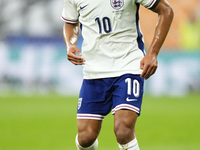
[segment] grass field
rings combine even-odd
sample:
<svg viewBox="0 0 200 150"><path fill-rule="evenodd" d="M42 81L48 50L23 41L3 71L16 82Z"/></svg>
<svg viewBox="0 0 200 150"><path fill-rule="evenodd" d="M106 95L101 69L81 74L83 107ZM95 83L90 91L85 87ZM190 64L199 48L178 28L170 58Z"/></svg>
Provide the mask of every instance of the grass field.
<svg viewBox="0 0 200 150"><path fill-rule="evenodd" d="M13 95L6 97L0 97L0 150L76 150L74 142L76 131L76 111L77 97L67 97L55 95L25 97ZM141 150L200 150L200 94L191 94L183 98L163 97L156 98L145 95L142 108L142 113L138 120L136 127L136 133L139 144ZM99 136L99 145L98 150L118 150L118 148L113 131L113 116L108 114L103 123L102 130Z"/></svg>

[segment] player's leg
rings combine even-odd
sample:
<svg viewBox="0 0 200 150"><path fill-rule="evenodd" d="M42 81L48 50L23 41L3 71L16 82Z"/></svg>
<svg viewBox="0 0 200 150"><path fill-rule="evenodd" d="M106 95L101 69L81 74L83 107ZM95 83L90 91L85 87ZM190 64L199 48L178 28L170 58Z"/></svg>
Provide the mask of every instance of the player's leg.
<svg viewBox="0 0 200 150"><path fill-rule="evenodd" d="M107 91L109 91L109 86L107 86L107 82L106 82L102 79L94 79L90 80L83 80L83 83L81 88L77 110L77 120L78 134L76 139L76 143L78 150L95 150L98 144L97 138L99 134L101 127L102 122L104 118L110 111L112 107L112 105L111 94Z"/></svg>
<svg viewBox="0 0 200 150"><path fill-rule="evenodd" d="M78 150L96 150L98 143L97 138L99 134L101 128L102 120L85 119L78 119L77 121L78 133L76 137L76 145Z"/></svg>
<svg viewBox="0 0 200 150"><path fill-rule="evenodd" d="M144 79L143 79L138 75L127 74L120 76L114 85L115 89L113 92L113 105L112 114L114 114L115 115L114 120L114 129L117 141L121 150L139 150L138 144L135 135L135 126L138 115L140 115L143 93L143 85Z"/></svg>
<svg viewBox="0 0 200 150"><path fill-rule="evenodd" d="M131 110L126 110L122 109L115 112L114 123L114 129L117 141L119 145L120 150L139 150L139 149L135 134L135 126L138 115L137 113Z"/></svg>

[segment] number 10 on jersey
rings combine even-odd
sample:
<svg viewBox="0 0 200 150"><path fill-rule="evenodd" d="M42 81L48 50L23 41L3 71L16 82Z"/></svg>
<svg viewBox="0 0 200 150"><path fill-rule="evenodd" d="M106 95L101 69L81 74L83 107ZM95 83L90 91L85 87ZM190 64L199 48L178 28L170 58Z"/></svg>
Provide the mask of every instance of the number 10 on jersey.
<svg viewBox="0 0 200 150"><path fill-rule="evenodd" d="M105 33L110 33L112 31L111 27L111 23L109 18L107 17L103 17L101 20L98 16L95 20L96 23L97 21L99 28L99 34L102 34L102 27Z"/></svg>

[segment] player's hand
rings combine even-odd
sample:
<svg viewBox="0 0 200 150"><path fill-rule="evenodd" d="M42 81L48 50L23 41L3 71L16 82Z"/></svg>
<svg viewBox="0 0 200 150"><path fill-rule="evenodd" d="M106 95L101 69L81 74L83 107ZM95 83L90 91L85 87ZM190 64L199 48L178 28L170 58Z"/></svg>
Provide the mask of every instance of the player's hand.
<svg viewBox="0 0 200 150"><path fill-rule="evenodd" d="M81 57L82 55L82 53L81 52L76 45L70 44L72 45L68 46L67 51L67 59L71 62L76 65L84 65L85 63L84 64L85 60ZM76 53L79 55L78 57L76 54Z"/></svg>
<svg viewBox="0 0 200 150"><path fill-rule="evenodd" d="M141 77L147 79L152 75L154 74L157 68L158 64L157 60L157 56L148 54L141 60L140 64L140 68L143 70L141 74Z"/></svg>

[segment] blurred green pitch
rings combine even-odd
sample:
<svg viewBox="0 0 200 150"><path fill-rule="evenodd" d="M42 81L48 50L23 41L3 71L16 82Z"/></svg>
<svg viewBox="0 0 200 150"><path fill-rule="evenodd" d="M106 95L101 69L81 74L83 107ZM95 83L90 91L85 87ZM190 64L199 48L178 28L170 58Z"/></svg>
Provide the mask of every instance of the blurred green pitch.
<svg viewBox="0 0 200 150"><path fill-rule="evenodd" d="M23 97L15 95L12 95L7 97L0 97L0 150L76 150L74 141L77 129L76 128L76 108L78 97L67 97L55 95ZM139 144L141 150L200 150L200 94L190 94L183 98L161 97L157 98L146 95L145 94L142 109L142 113L137 122L136 129L136 133ZM108 115L104 120L101 132L99 136L99 145L98 150L118 150L118 148L113 131L113 115Z"/></svg>

